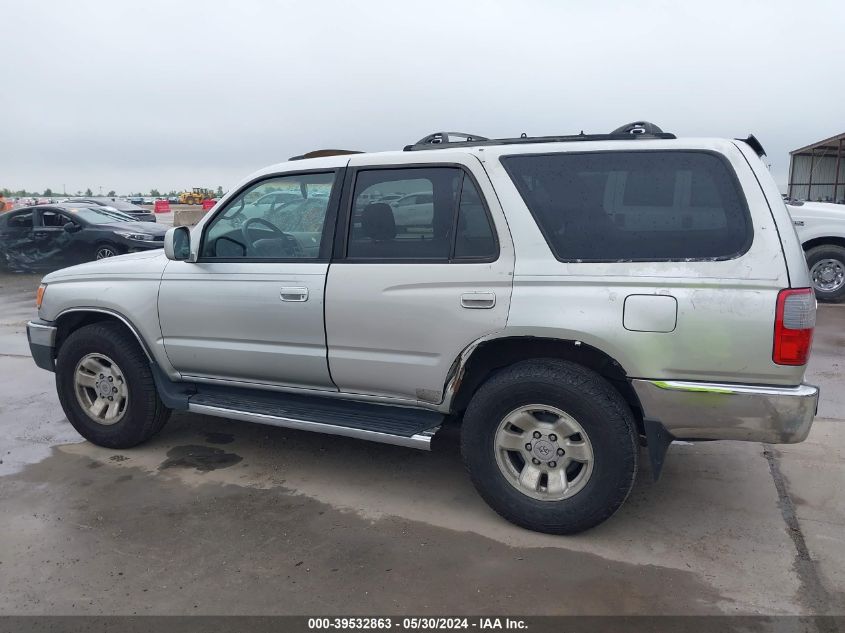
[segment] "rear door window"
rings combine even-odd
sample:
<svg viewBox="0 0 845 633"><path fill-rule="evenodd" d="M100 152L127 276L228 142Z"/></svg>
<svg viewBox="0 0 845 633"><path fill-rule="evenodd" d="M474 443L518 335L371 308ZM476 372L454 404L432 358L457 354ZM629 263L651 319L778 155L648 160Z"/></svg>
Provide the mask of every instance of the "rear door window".
<svg viewBox="0 0 845 633"><path fill-rule="evenodd" d="M362 170L357 176L347 256L352 259L419 259L448 261L456 198L460 190L462 173L459 169L446 167Z"/></svg>
<svg viewBox="0 0 845 633"><path fill-rule="evenodd" d="M64 225L73 222L70 218L64 214L53 210L46 210L41 212L41 222L43 227L63 227Z"/></svg>
<svg viewBox="0 0 845 633"><path fill-rule="evenodd" d="M698 259L729 259L747 251L753 234L747 205L734 172L725 159L713 153L689 151L627 151L611 152L541 154L502 157L502 162L532 214L556 258L562 261L656 261Z"/></svg>
<svg viewBox="0 0 845 633"><path fill-rule="evenodd" d="M498 246L487 211L473 180L457 167L432 167L365 169L358 173L355 185L346 258L374 261L494 261L498 255Z"/></svg>

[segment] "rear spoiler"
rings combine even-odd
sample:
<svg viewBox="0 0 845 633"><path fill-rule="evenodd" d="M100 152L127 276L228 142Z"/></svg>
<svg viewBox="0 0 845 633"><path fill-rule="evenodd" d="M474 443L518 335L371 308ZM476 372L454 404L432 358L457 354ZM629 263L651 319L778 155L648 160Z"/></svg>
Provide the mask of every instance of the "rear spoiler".
<svg viewBox="0 0 845 633"><path fill-rule="evenodd" d="M761 158L766 155L766 152L762 145L759 141L753 134L749 134L747 138L743 139L738 138L734 139L745 143Z"/></svg>

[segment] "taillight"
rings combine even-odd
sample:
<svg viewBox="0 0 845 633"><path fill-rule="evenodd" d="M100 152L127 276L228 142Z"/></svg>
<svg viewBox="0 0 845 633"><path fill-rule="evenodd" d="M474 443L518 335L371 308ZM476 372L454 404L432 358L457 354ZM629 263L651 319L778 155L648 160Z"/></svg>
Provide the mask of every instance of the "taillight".
<svg viewBox="0 0 845 633"><path fill-rule="evenodd" d="M783 365L805 365L808 360L816 318L816 302L814 291L810 288L780 290L777 300L774 335L773 358L775 363Z"/></svg>

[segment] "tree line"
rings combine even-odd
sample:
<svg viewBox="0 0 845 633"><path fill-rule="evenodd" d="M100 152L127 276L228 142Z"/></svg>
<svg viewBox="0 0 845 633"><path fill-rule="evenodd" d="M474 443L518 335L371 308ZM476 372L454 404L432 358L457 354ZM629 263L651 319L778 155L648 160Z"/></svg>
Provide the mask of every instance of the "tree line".
<svg viewBox="0 0 845 633"><path fill-rule="evenodd" d="M46 188L43 192L35 191L28 191L24 189L14 190L5 187L0 189L0 193L4 197L44 197L67 196L83 196L90 197L94 195L91 189L87 188L84 192L81 190L63 193L55 192L50 188ZM149 193L133 192L126 194L121 194L126 196L173 197L178 196L180 192L173 190L164 194L157 189L151 189ZM223 195L224 191L222 186L217 186L216 193L218 197ZM118 195L115 190L111 190L105 195L108 197L117 197Z"/></svg>

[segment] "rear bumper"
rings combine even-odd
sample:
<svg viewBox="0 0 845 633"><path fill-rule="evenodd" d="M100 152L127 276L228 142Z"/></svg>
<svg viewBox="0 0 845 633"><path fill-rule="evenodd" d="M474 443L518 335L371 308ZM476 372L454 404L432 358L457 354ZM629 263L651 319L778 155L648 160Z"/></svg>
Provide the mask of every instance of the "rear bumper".
<svg viewBox="0 0 845 633"><path fill-rule="evenodd" d="M740 440L773 443L795 443L803 441L807 437L817 409L819 391L817 387L804 384L794 387L777 387L678 381L664 381L633 379L632 384L641 402L645 419L660 422L676 439Z"/></svg>
<svg viewBox="0 0 845 633"><path fill-rule="evenodd" d="M34 320L27 323L27 335L31 353L34 361L37 366L48 371L55 371L54 351L57 328L50 323L38 320Z"/></svg>

